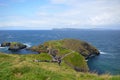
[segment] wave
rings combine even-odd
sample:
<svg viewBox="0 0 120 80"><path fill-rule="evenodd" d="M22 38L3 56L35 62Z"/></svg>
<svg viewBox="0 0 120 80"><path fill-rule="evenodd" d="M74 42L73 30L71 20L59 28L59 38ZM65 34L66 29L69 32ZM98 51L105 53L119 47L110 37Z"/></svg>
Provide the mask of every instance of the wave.
<svg viewBox="0 0 120 80"><path fill-rule="evenodd" d="M31 43L23 43L28 46L26 47L31 47L32 46Z"/></svg>
<svg viewBox="0 0 120 80"><path fill-rule="evenodd" d="M109 54L106 52L102 52L104 51L99 50L100 54Z"/></svg>
<svg viewBox="0 0 120 80"><path fill-rule="evenodd" d="M6 48L4 47L0 47L1 48Z"/></svg>
<svg viewBox="0 0 120 80"><path fill-rule="evenodd" d="M100 54L109 54L105 52L104 52L100 52Z"/></svg>
<svg viewBox="0 0 120 80"><path fill-rule="evenodd" d="M6 38L14 38L12 37L14 36L10 35Z"/></svg>

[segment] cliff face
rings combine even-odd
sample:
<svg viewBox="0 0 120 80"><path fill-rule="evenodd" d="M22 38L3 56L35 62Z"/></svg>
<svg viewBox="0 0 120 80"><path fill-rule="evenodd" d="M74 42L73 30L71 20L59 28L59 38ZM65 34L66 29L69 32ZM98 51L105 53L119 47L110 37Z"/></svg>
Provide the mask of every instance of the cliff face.
<svg viewBox="0 0 120 80"><path fill-rule="evenodd" d="M29 48L30 50L35 51L39 53L49 53L52 57L56 58L60 58L68 65L77 71L81 71L85 72L89 70L86 62L85 59L86 58L90 57L92 55L98 55L99 53L99 51L94 47L86 42L74 39L64 39L62 40L55 40L46 42L42 45L36 46L32 46L34 47Z"/></svg>
<svg viewBox="0 0 120 80"><path fill-rule="evenodd" d="M85 57L86 58L88 58L92 56L98 55L101 53L97 50L98 49L88 43L83 41L72 39L65 39L61 41L63 42L63 47L73 50L79 53Z"/></svg>

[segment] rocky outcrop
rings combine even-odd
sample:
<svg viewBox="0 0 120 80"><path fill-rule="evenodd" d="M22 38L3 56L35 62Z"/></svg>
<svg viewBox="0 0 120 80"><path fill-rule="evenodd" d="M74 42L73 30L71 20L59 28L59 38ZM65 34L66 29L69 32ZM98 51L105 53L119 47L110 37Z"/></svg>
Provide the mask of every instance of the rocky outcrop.
<svg viewBox="0 0 120 80"><path fill-rule="evenodd" d="M35 46L34 46L27 48L27 50L36 51L34 52L43 53L48 53L48 49L47 48L49 47L39 44L41 45Z"/></svg>
<svg viewBox="0 0 120 80"><path fill-rule="evenodd" d="M86 58L84 59L88 59L90 57L95 56L100 54L99 50L96 49L98 48L96 48L90 44L84 41L73 39L64 39L62 40L50 41L46 42L42 45L30 47L28 50L36 51L36 52L40 53L44 52L42 53L47 52L49 52L50 51L51 53L51 49L61 48L64 49L69 49L77 52L83 56ZM49 47L49 51L48 49Z"/></svg>
<svg viewBox="0 0 120 80"><path fill-rule="evenodd" d="M95 56L100 54L99 50L96 49L98 48L96 48L90 44L84 41L73 39L64 39L63 41L62 39L63 45L63 47L66 48L73 50L79 53L85 57L87 59L92 56Z"/></svg>
<svg viewBox="0 0 120 80"><path fill-rule="evenodd" d="M64 61L64 62L75 70L78 71L87 72L89 69L87 64L85 60L86 59L92 56L98 55L100 54L98 50L96 50L98 49L88 43L80 40L72 39L65 39L61 40L55 40L46 42L43 44L38 46L34 46L28 49L34 51L35 51L39 53L47 53L51 55L54 61L54 58L56 61L57 57L60 57L62 61L63 59Z"/></svg>
<svg viewBox="0 0 120 80"><path fill-rule="evenodd" d="M8 50L15 51L23 49L27 47L27 46L21 43L17 42L3 42L2 44L1 42L1 47L8 47Z"/></svg>
<svg viewBox="0 0 120 80"><path fill-rule="evenodd" d="M3 42L2 44L1 42L1 47L5 47L10 46L10 42Z"/></svg>

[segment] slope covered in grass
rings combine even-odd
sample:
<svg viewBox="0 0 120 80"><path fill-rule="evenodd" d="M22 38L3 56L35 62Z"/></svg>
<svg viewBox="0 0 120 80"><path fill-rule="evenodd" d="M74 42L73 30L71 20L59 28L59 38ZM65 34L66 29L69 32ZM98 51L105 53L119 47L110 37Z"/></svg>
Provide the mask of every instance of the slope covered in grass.
<svg viewBox="0 0 120 80"><path fill-rule="evenodd" d="M34 59L44 59L42 58L46 55L44 54L45 55L37 54L20 55L12 54L10 54L0 53L0 80L119 80L120 78L120 76L119 75L115 76L107 75L109 74L100 75L100 76L95 73L93 73L85 72L87 73L77 72L72 69L67 65L66 65L64 61L60 64L62 65L60 67L57 63L43 62L33 62ZM50 57L46 54L48 56L45 58L50 59Z"/></svg>
<svg viewBox="0 0 120 80"><path fill-rule="evenodd" d="M74 49L70 49L70 48L66 46L65 48L65 43L66 39L64 40L57 40L49 41L44 43L44 46L46 46L51 50L50 53L51 54L57 57L62 57L62 61L63 61L68 65L74 69L74 70L79 71L85 72L89 70L89 69L84 57L76 51ZM68 43L69 41L70 40L72 39L68 39ZM73 40L73 41L77 42L74 40ZM57 51L57 52L54 51L58 50Z"/></svg>

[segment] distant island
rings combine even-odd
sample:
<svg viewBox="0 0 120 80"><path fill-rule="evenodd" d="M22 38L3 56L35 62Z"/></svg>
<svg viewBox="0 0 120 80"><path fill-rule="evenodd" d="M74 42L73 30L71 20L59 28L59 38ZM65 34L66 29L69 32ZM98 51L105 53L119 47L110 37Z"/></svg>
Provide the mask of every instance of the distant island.
<svg viewBox="0 0 120 80"><path fill-rule="evenodd" d="M108 31L119 31L119 29L111 29L99 28L94 28L90 29L92 28L88 29L76 28L54 28L51 30L60 31L93 31L91 30L100 31L105 31L103 30Z"/></svg>

